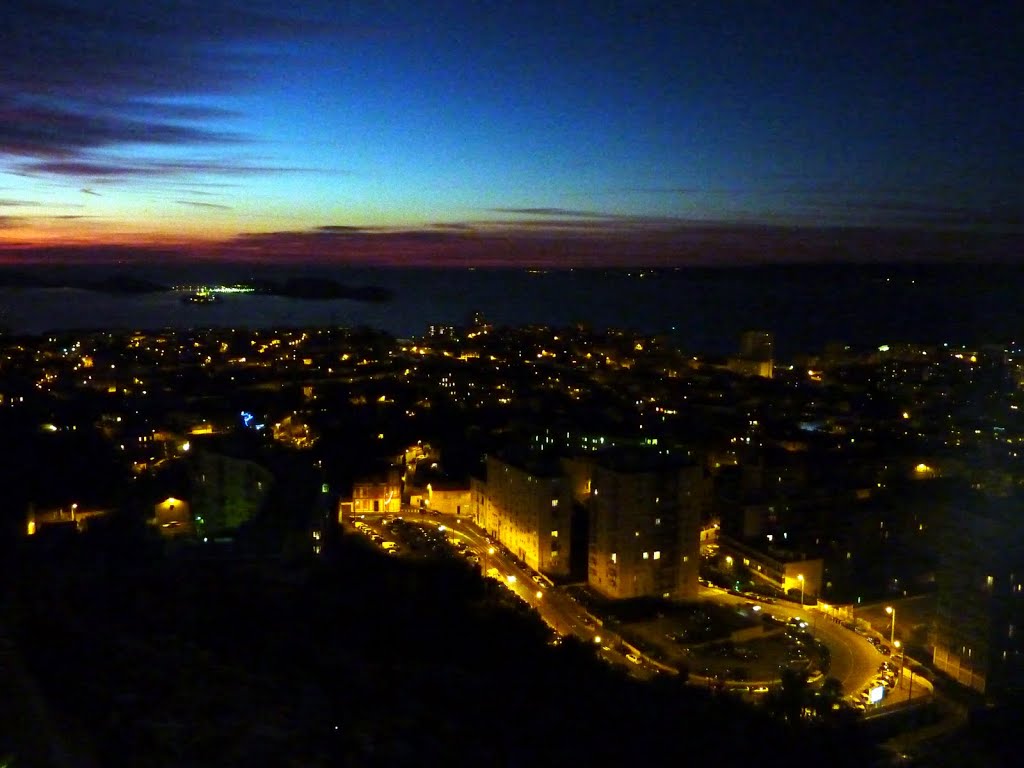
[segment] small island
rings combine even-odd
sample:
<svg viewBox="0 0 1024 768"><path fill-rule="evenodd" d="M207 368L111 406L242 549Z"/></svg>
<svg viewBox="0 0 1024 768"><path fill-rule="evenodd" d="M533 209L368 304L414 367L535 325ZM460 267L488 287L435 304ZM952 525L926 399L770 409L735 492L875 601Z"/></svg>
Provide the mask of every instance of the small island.
<svg viewBox="0 0 1024 768"><path fill-rule="evenodd" d="M70 288L114 295L139 295L172 292L184 294L181 300L186 303L205 304L217 303L223 298L223 294L248 293L318 301L343 300L378 303L389 302L393 297L393 292L385 287L370 285L347 285L328 278L298 277L279 280L261 279L246 283L226 285L215 284L201 285L169 285L126 274L115 274L99 279L45 278L19 271L0 271L0 288L9 288L21 290Z"/></svg>

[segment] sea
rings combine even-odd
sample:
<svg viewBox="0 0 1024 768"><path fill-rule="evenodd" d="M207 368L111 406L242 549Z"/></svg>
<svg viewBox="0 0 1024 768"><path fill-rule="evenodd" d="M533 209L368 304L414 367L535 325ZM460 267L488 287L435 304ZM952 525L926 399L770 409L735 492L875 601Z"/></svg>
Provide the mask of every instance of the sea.
<svg viewBox="0 0 1024 768"><path fill-rule="evenodd" d="M202 328L375 327L403 339L420 335L432 324L463 326L477 312L495 326L544 325L562 327L584 324L595 330L612 328L668 336L684 351L708 355L724 355L736 351L741 332L766 329L774 334L778 357L819 351L831 341L862 348L900 341L961 346L1024 340L1024 268L1007 264L877 265L810 265L687 269L576 270L276 267L209 265L166 267L82 267L35 271L50 287L0 287L0 325L8 335L36 335L69 330L141 330ZM179 292L108 293L82 288L85 283L114 276L147 279L166 285L231 284L253 280L321 277L349 286L378 286L392 297L383 303L346 299L316 300L252 294L226 294L215 304L185 304Z"/></svg>

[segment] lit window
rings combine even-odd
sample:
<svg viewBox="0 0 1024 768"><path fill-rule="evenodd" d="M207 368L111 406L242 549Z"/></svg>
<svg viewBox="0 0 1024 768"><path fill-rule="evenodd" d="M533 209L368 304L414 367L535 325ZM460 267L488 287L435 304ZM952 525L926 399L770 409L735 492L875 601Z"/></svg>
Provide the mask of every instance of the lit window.
<svg viewBox="0 0 1024 768"><path fill-rule="evenodd" d="M661 518L655 518L655 525L661 525Z"/></svg>
<svg viewBox="0 0 1024 768"><path fill-rule="evenodd" d="M613 563L617 563L617 553L611 553L611 562Z"/></svg>
<svg viewBox="0 0 1024 768"><path fill-rule="evenodd" d="M649 559L649 553L645 551L645 552L642 553L642 558L645 560Z"/></svg>
<svg viewBox="0 0 1024 768"><path fill-rule="evenodd" d="M559 501L557 498L553 498L552 500L551 498L551 507L554 508L558 507Z"/></svg>
<svg viewBox="0 0 1024 768"><path fill-rule="evenodd" d="M689 558L688 555L684 555L683 557L683 561L684 563L688 562Z"/></svg>
<svg viewBox="0 0 1024 768"><path fill-rule="evenodd" d="M990 575L986 577L986 586L991 588L993 586L994 582L994 576Z"/></svg>
<svg viewBox="0 0 1024 768"><path fill-rule="evenodd" d="M552 538L558 538L559 532L558 530L552 530L550 534Z"/></svg>
<svg viewBox="0 0 1024 768"><path fill-rule="evenodd" d="M661 557L661 552L659 551L654 551L653 554L653 559L658 561Z"/></svg>

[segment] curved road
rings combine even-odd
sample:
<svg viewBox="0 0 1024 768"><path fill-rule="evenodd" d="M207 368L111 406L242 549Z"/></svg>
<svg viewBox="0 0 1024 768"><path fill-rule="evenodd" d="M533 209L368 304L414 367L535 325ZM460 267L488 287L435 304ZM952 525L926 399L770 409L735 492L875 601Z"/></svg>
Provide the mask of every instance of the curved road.
<svg viewBox="0 0 1024 768"><path fill-rule="evenodd" d="M764 612L774 615L783 620L798 617L808 622L808 631L828 648L831 656L831 666L829 675L841 681L845 695L854 695L860 692L875 676L882 661L887 659L865 638L822 615L816 610L780 601L768 604L751 597L734 595L716 587L701 587L699 597L721 603L738 605L753 602L762 604Z"/></svg>
<svg viewBox="0 0 1024 768"><path fill-rule="evenodd" d="M561 589L551 587L545 579L539 585L534 579L536 574L522 566L469 520L416 515L405 512L400 515L407 522L434 528L444 525L451 536L461 538L479 558L483 573L496 568L498 577L523 600L535 608L546 623L559 635L576 637L601 645L600 655L608 662L625 667L635 678L648 679L662 670L656 664L641 656L639 664L631 661L620 650L620 639L603 629L586 610ZM876 674L880 663L885 659L867 639L821 615L817 611L780 601L770 604L762 602L763 610L783 620L798 617L809 622L808 631L827 646L831 655L830 675L841 681L845 695L860 693ZM703 599L730 605L758 602L755 598L731 594L716 587L701 587L699 597ZM378 526L382 515L365 515L367 522Z"/></svg>

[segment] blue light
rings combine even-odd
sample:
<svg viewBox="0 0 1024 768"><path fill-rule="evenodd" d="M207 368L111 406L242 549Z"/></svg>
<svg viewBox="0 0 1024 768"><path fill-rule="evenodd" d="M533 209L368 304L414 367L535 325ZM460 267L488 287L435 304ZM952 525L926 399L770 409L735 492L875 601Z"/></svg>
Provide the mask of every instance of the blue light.
<svg viewBox="0 0 1024 768"><path fill-rule="evenodd" d="M251 427L254 417L251 413L245 411L241 411L241 416L244 427Z"/></svg>

